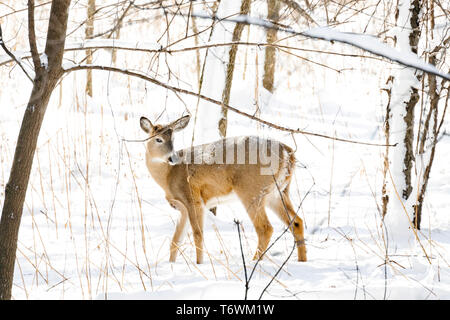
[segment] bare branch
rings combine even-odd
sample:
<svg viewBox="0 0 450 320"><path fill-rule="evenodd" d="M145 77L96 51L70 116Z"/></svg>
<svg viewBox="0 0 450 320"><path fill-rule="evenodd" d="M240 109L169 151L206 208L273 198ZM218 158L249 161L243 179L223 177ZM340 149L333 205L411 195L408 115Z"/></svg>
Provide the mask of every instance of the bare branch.
<svg viewBox="0 0 450 320"><path fill-rule="evenodd" d="M0 16L0 20L1 19L14 14L28 10L28 7L26 8L15 10L12 8L11 8L13 11L6 14L2 16ZM42 3L35 6L35 7L39 7L47 5L52 3L52 1L49 1Z"/></svg>
<svg viewBox="0 0 450 320"><path fill-rule="evenodd" d="M235 18L229 18L223 19L216 17L201 15L193 15L196 17L204 19L219 19L226 22L242 23L245 24L258 26L267 29L272 29L298 36L303 36L307 38L338 42L346 44L385 58L401 65L422 71L426 73L435 75L446 80L450 80L450 74L445 74L436 69L435 67L425 63L420 58L415 55L417 61L413 61L399 52L395 54L387 54L383 49L391 48L380 42L375 45L372 43L366 43L371 37L363 34L338 32L330 28L317 28L302 32L295 31L291 28L282 28L268 21L248 16L239 16Z"/></svg>
<svg viewBox="0 0 450 320"><path fill-rule="evenodd" d="M35 0L28 0L28 36L31 54L36 74L42 69L41 64L37 47L35 29L34 8L35 8L34 1Z"/></svg>
<svg viewBox="0 0 450 320"><path fill-rule="evenodd" d="M242 241L241 237L240 226L241 222L235 219L234 222L236 224L239 238L240 248L243 265L244 270L245 282L245 291L244 300L247 300L249 288L249 282L247 273L247 269L242 245Z"/></svg>
<svg viewBox="0 0 450 320"><path fill-rule="evenodd" d="M151 53L166 53L171 54L208 49L214 47L219 47L237 45L244 46L267 47L274 47L286 53L291 54L291 53L281 49L309 52L333 55L356 58L372 59L375 60L383 61L382 58L366 55L348 53L344 53L329 51L312 49L295 47L273 43L257 42L240 42L210 43L208 44L176 49L161 48L155 49L147 48L138 46L139 42L134 46L130 45L126 46L122 45L116 41L112 42L112 44L95 44L95 40L91 45L89 40L81 43L77 43L67 44L64 50L66 52L70 51L93 50L103 49L110 50L120 50ZM1 66L14 61L12 58L8 60L3 60L0 64ZM31 55L22 56L23 59L27 59L31 58Z"/></svg>
<svg viewBox="0 0 450 320"><path fill-rule="evenodd" d="M322 134L309 132L298 129L293 129L278 125L273 123L256 117L252 115L239 110L237 108L200 94L184 89L172 86L159 81L144 74L114 67L109 66L91 65L75 65L64 69L64 72L69 72L81 70L98 70L116 72L139 78L170 90L177 93L181 93L197 97L204 100L222 107L224 107L238 114L258 122L269 127L282 131L293 133L299 133L338 141L364 145L377 146L388 146L384 144L362 142L329 136ZM389 146L396 146L394 145L388 145Z"/></svg>
<svg viewBox="0 0 450 320"><path fill-rule="evenodd" d="M0 26L0 45L6 53L7 55L11 57L14 62L16 62L23 71L27 77L31 82L33 82L33 78L30 76L21 63L16 57L13 53L11 53L4 43L3 38L1 24Z"/></svg>
<svg viewBox="0 0 450 320"><path fill-rule="evenodd" d="M308 22L313 23L317 26L319 26L319 24L302 8L296 1L290 0L281 0L286 6L299 13L299 15L303 16ZM306 2L308 6L310 5Z"/></svg>

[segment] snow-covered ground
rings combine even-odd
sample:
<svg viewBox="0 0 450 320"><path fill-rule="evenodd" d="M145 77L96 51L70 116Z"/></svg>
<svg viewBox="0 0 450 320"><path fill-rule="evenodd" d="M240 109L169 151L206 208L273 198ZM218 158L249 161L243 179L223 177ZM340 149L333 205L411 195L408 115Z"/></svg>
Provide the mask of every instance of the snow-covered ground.
<svg viewBox="0 0 450 320"><path fill-rule="evenodd" d="M94 98L87 98L84 92L85 72L74 72L65 77L52 96L39 139L20 229L13 293L13 299L244 299L245 280L239 240L234 219L242 220L242 245L248 271L252 270L257 238L247 214L240 204L219 206L216 217L207 211L205 222L205 263L197 266L190 229L176 263L169 263L169 244L179 215L165 200L163 190L151 179L144 162L144 143L123 141L146 138L139 126L139 118L143 114L154 122L169 122L186 113L195 113L197 99L173 93L149 83L117 74L97 71L93 73ZM261 125L229 111L228 135L256 134L279 139L295 149L298 162L290 192L292 200L305 224L308 262L296 262L296 251L263 295L267 299L450 299L450 220L448 216L450 185L450 172L446 155L450 149L450 139L446 136L439 142L425 203L421 230L415 247L387 253L385 233L380 217L382 170L384 147L353 144L298 134L294 136ZM256 81L257 68L260 77L264 53L261 47L242 46L239 50L230 104L252 115L259 106L261 118L287 127L365 142L384 143L382 125L387 96L381 90L394 64L378 60L297 51L293 53L328 66L324 67L280 52L274 95L267 94ZM3 199L21 120L30 91L30 84L20 69L2 66L0 82L0 207ZM145 72L171 84L195 91L197 78L194 50L154 58L151 54L118 51L116 66ZM249 298L257 299L288 256L292 247L292 236L286 232L258 266L250 283ZM155 43L165 28L164 24L155 26L156 31L149 34L147 25L129 25L121 31L121 36L132 42ZM355 53L355 49L338 44L290 39L289 44L321 50ZM192 120L188 128L176 134L175 147L180 148L190 145L194 128ZM104 50L96 53L93 64L111 65L111 53ZM275 215L268 213L274 230L273 241L285 228ZM251 41L265 41L262 32L252 29ZM71 51L66 54L67 59L81 60L83 52ZM16 29L11 17L3 28L4 34ZM177 48L193 46L193 39L178 43ZM26 48L25 38L17 41L17 51ZM72 25L83 12L74 10ZM209 108L217 110L218 105L204 104ZM80 43L74 35L68 42ZM184 32L184 23L180 22L180 35ZM166 65L171 66L172 74L167 73Z"/></svg>

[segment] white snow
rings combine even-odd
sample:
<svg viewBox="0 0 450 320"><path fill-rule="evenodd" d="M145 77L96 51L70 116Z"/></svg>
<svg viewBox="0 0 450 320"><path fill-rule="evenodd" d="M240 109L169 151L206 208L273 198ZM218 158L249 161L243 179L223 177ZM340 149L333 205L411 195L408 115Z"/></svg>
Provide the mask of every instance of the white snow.
<svg viewBox="0 0 450 320"><path fill-rule="evenodd" d="M243 15L233 18L224 19L220 14L216 19L232 22L241 22L266 28L276 28L283 32L324 40L340 42L351 45L369 52L389 59L404 65L430 72L450 81L450 74L443 73L431 65L423 61L415 54L409 51L397 50L383 43L375 37L370 35L350 32L341 32L335 29L325 26L313 28L305 31L300 32L289 28L281 28L273 24L266 20L254 17ZM210 16L201 15L197 15L199 18L210 19Z"/></svg>
<svg viewBox="0 0 450 320"><path fill-rule="evenodd" d="M320 38L321 39L337 41L353 45L374 54L382 56L394 61L416 68L437 74L446 79L450 79L450 75L439 71L437 68L430 64L425 62L410 50L405 49L405 44L402 42L398 43L398 50L395 49L382 42L375 37L370 35L342 32L326 27L317 28L311 29L303 33L308 36Z"/></svg>
<svg viewBox="0 0 450 320"><path fill-rule="evenodd" d="M189 226L176 263L169 263L169 246L179 213L166 202L164 192L151 177L146 168L144 143L125 142L121 139L146 139L138 121L143 114L154 123L168 123L189 112L194 116L198 100L118 73L93 71L93 98L87 98L85 92L86 71L78 71L67 74L53 92L40 134L21 221L13 290L13 299L244 299L244 273L235 219L242 221L242 248L249 272L255 264L252 258L258 241L251 222L240 202L218 206L217 216L205 211L205 263L196 265L192 232ZM450 220L448 214L450 186L450 170L446 156L450 147L450 139L446 136L439 142L425 203L421 230L418 235L421 244L392 251L380 215L382 173L384 148L347 143L276 131L229 111L228 136L256 135L280 140L294 149L297 162L290 193L295 208L305 223L308 262L296 262L296 251L262 298L269 299L450 299ZM361 141L382 142L386 97L381 91L394 67L401 75L412 70L384 61L298 51L299 55L343 71L337 72L284 53L278 52L276 92L272 95L260 88L261 118L289 127ZM8 180L18 134L32 85L18 67L0 65L0 207L3 206L5 185ZM150 75L170 85L197 91L196 51L160 55L122 50L117 53L116 67ZM260 48L248 46L239 49L230 105L251 114L255 113L255 74L263 61ZM281 237L258 267L250 284L249 297L256 300L291 250L293 239L289 232ZM117 44L139 48L155 48L166 27L165 21L155 24L132 24L123 28ZM317 35L349 40L390 55L395 53L370 36L356 35L366 23L355 16L338 32L321 28L308 31ZM220 100L224 68L220 58L227 52L217 48L210 51L203 94ZM199 139L211 141L217 137L214 129L220 106L204 103L195 129ZM281 42L291 46L343 53L361 53L350 47L292 37ZM27 13L23 12L19 23L5 19L4 35L17 34L15 52L26 52L28 40L23 29ZM220 34L208 43L207 30L199 44L229 42L234 24L217 25ZM176 149L190 147L194 128L192 116L189 126L175 135ZM84 49L66 52L63 67L67 69L83 63ZM171 42L185 37L186 20L175 16L170 35ZM74 30L84 18L85 10L82 4L76 4L70 19L70 30ZM113 65L109 50L97 50L92 64ZM66 40L69 47L83 47L84 30L79 29ZM267 211L274 230L273 241L286 228L273 212ZM264 42L264 31L251 28L250 42ZM176 48L194 47L193 37L177 43ZM197 19L199 30L208 27L212 21ZM87 44L101 46L112 41L95 40ZM374 18L368 30L376 29L381 22ZM45 21L38 20L37 30L46 30ZM133 18L148 18L149 10ZM104 18L105 29L110 28L112 21ZM450 125L446 117L443 130ZM165 34L159 42L165 45ZM219 14L226 16L228 8Z"/></svg>
<svg viewBox="0 0 450 320"><path fill-rule="evenodd" d="M386 215L385 222L387 227L391 249L405 245L413 246L415 243L414 235L410 227L412 223L414 214L414 209L412 205L417 194L417 190L412 192L407 202L403 197L402 194L406 186L405 176L403 171L405 167L403 156L405 152L405 148L404 141L407 127L404 118L406 115L406 104L409 100L412 92L412 88L418 89L419 81L415 75L416 71L408 68L404 68L397 71L394 75L394 80L391 95L391 140L391 144L397 144L396 148L391 148L391 152L392 160L390 164L390 171L388 175L388 187L390 200L388 210L391 214ZM401 1L399 7L398 25L392 32L397 39L397 46L399 54L407 56L415 56L411 50L409 42L409 30L411 30L409 5L409 1ZM421 182L412 182L414 186ZM412 170L413 180L414 181L414 170Z"/></svg>
<svg viewBox="0 0 450 320"><path fill-rule="evenodd" d="M46 69L48 69L48 55L47 57L46 53L42 53L40 56L40 58L41 66L45 68Z"/></svg>
<svg viewBox="0 0 450 320"><path fill-rule="evenodd" d="M215 47L209 49L206 58L204 70L204 76L200 93L204 95L217 100L221 101L224 86L227 64L229 59L228 56L229 47ZM193 122L195 122L194 143L199 144L213 141L220 138L217 128L220 117L220 109L208 102L201 100L198 104L198 108L195 112L196 118ZM219 22L215 26L210 40L208 31L205 36L199 37L203 42L215 41L213 42L231 42L234 25ZM240 6L240 1L224 1L219 4L217 15L226 17L239 12ZM204 57L205 51L199 53Z"/></svg>

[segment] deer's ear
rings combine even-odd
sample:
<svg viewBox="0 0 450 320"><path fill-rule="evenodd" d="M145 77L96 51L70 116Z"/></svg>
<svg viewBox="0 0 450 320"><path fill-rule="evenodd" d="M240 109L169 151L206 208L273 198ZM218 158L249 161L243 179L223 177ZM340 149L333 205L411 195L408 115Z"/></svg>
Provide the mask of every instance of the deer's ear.
<svg viewBox="0 0 450 320"><path fill-rule="evenodd" d="M186 115L177 120L174 121L168 126L172 128L174 132L177 131L184 129L188 124L190 120L190 115Z"/></svg>
<svg viewBox="0 0 450 320"><path fill-rule="evenodd" d="M150 120L145 117L141 117L140 120L140 126L144 132L149 133L152 131L153 127L153 126Z"/></svg>

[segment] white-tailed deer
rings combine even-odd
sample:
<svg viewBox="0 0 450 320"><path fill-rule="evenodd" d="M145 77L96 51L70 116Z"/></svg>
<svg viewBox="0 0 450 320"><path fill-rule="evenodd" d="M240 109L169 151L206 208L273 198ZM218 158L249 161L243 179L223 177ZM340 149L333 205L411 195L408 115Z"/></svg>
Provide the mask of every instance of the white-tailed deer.
<svg viewBox="0 0 450 320"><path fill-rule="evenodd" d="M177 151L173 150L173 133L186 127L190 119L188 115L166 125L154 125L146 117L141 117L140 126L149 136L146 145L146 165L152 177L166 193L166 198L170 205L180 211L181 216L175 230L170 248L170 262L175 261L187 221L189 219L193 232L196 249L197 263L203 263L203 229L204 209L213 207L222 200L233 194L239 199L246 209L258 235L258 246L254 259L260 258L268 246L273 230L265 211L265 207L271 208L290 229L296 241L299 261L306 261L306 252L303 221L296 215L288 194L290 181L293 173L295 162L294 152L291 148L277 141L253 137L239 137L223 139L215 142Z"/></svg>

